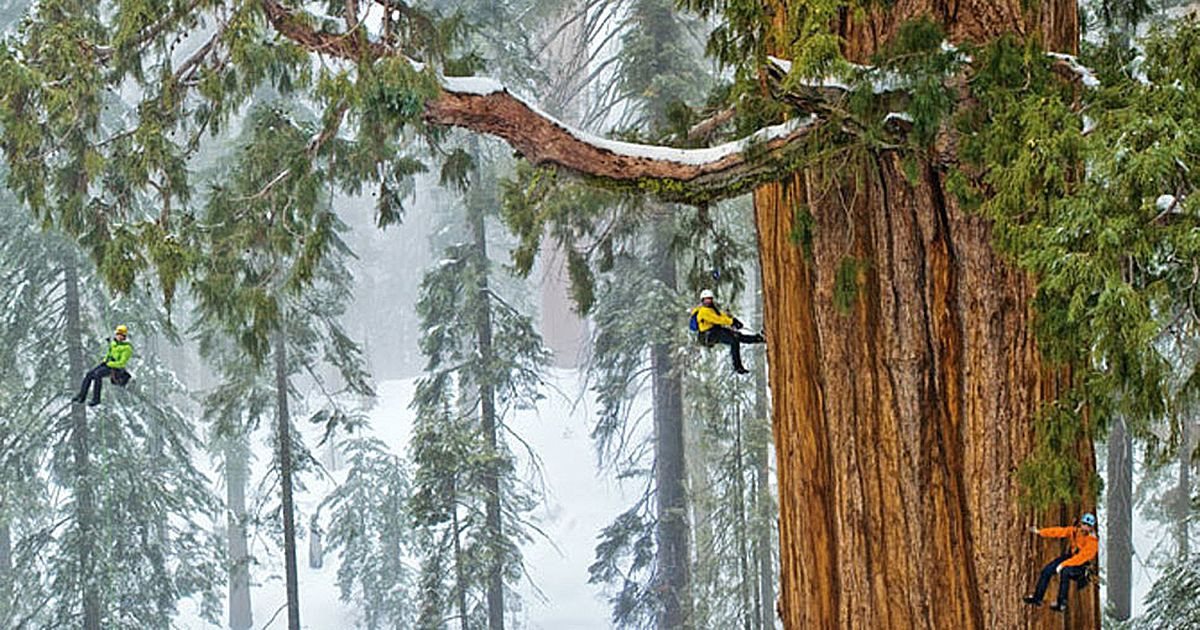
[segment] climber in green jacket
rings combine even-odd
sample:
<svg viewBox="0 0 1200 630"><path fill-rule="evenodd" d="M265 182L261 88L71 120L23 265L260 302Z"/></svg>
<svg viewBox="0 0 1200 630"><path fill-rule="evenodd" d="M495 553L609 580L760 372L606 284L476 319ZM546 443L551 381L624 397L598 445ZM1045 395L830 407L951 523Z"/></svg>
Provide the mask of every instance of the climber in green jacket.
<svg viewBox="0 0 1200 630"><path fill-rule="evenodd" d="M106 354L99 365L90 370L84 378L78 395L71 400L75 403L81 404L85 403L89 386L92 390L92 396L87 405L92 406L100 405L101 383L104 378L111 377L116 384L123 385L129 381L129 373L124 369L133 354L132 345L127 341L128 331L126 325L118 325L115 331L114 338L110 340L109 346Z"/></svg>

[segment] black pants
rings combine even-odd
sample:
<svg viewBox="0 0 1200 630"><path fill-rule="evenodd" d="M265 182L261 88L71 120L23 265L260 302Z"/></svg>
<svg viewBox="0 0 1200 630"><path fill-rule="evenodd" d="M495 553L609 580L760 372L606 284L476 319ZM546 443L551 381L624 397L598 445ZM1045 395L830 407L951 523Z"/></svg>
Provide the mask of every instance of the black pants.
<svg viewBox="0 0 1200 630"><path fill-rule="evenodd" d="M93 403L99 403L103 379L107 378L113 374L116 370L102 363L90 370L84 378L81 385L80 391L76 399L81 402L85 400L90 386L92 390L92 399Z"/></svg>
<svg viewBox="0 0 1200 630"><path fill-rule="evenodd" d="M730 345L732 363L735 371L742 372L746 371L741 361L740 344L745 343L762 343L766 340L760 334L748 335L730 328L722 327L714 327L703 333L703 341L710 346L718 343Z"/></svg>
<svg viewBox="0 0 1200 630"><path fill-rule="evenodd" d="M1064 607L1067 603L1069 585L1073 581L1082 582L1086 575L1086 567L1082 566L1064 567L1059 576L1059 589L1057 603ZM1051 579L1056 574L1058 565L1070 558L1072 554L1064 554L1048 564L1042 569L1033 597L1038 601L1042 601Z"/></svg>

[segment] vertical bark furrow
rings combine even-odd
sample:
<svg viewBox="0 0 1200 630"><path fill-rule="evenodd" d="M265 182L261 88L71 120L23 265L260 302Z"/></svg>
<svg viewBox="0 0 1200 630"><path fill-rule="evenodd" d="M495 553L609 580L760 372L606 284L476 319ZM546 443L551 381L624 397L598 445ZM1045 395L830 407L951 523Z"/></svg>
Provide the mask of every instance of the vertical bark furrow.
<svg viewBox="0 0 1200 630"><path fill-rule="evenodd" d="M773 432L777 450L777 462L802 465L806 474L779 474L781 574L790 576L786 587L781 583L779 609L787 628L828 628L836 625L840 586L831 463L820 382L820 350L817 343L812 302L805 297L813 292L811 273L801 247L792 244L795 196L805 190L801 174L780 185L755 190L756 217L760 250L777 252L780 257L761 268L764 291L764 311L768 333L769 376L773 392L788 392L774 408Z"/></svg>
<svg viewBox="0 0 1200 630"><path fill-rule="evenodd" d="M888 311L887 324L879 329L889 339L880 355L882 373L888 384L889 403L885 410L891 417L889 440L884 443L892 465L886 472L886 482L898 485L899 491L886 494L892 500L885 506L888 517L902 521L896 526L901 540L918 540L922 534L922 520L904 507L919 504L921 498L916 483L902 483L902 471L917 469L918 450L900 436L915 434L918 424L914 415L905 412L902 401L914 374L919 361L904 345L915 322L904 309L905 301L901 298L900 281L908 275L903 272L904 262L912 248L903 246L914 238L911 227L903 221L912 214L893 211L891 192L884 177L880 160L875 155L871 169L874 182L878 184L880 211L870 219L875 224L881 251L875 258L882 262L876 282L879 286L880 312ZM914 561L902 544L890 546L889 554L897 559L893 564L908 567L908 574L914 576L918 587L904 591L907 614L911 617L923 619L929 615L928 587L925 574L907 566ZM880 413L881 420L890 416Z"/></svg>
<svg viewBox="0 0 1200 630"><path fill-rule="evenodd" d="M951 537L957 544L952 547L956 556L953 561L961 570L962 590L968 595L962 627L981 628L983 624L978 590L971 587L978 583L975 566L973 529L969 518L972 512L964 478L964 453L972 435L963 432L964 386L966 369L963 360L963 348L965 335L960 292L960 264L952 238L951 223L940 176L927 164L924 168L926 187L932 206L940 267L935 288L934 321L943 359L938 374L940 403L943 409L942 423L946 448L946 458L942 463L957 504L952 506Z"/></svg>

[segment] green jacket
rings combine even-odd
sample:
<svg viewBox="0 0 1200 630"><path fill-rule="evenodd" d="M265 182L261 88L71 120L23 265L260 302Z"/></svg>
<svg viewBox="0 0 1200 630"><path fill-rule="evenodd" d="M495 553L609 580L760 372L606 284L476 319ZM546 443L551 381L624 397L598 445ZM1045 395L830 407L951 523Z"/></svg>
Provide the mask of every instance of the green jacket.
<svg viewBox="0 0 1200 630"><path fill-rule="evenodd" d="M131 357L133 352L131 344L127 341L118 341L111 339L108 350L102 362L110 368L117 369L123 369Z"/></svg>

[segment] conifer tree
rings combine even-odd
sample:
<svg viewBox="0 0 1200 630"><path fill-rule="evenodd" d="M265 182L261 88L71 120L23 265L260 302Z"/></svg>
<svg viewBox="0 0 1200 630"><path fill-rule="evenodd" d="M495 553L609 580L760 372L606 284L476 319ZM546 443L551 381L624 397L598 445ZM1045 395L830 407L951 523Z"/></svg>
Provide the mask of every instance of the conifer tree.
<svg viewBox="0 0 1200 630"><path fill-rule="evenodd" d="M289 627L300 628L297 577L295 515L292 493L295 474L311 465L309 454L292 430L294 379L302 375L311 378L323 395L310 419L325 426L327 436L358 425L362 418L346 409L337 389L328 385L314 367L326 363L336 369L343 391L360 396L373 396L362 362L360 349L346 334L338 320L349 299L351 281L344 262L350 254L338 234L344 227L331 208L327 186L337 172L327 161L315 162L307 152L316 125L297 121L281 107L267 105L252 109L226 185L213 189L206 203L199 249L205 252L201 275L191 282L208 338L230 335L242 353L215 354L218 370L235 377L215 391L207 402L234 457L239 456L244 435L267 409L274 408L274 471L280 485L280 519L287 591ZM240 584L243 559L234 557L231 568ZM281 169L275 156L295 155L295 160ZM241 528L235 528L230 543L240 547ZM309 234L302 243L292 239L298 233ZM235 472L242 462L232 459ZM339 144L332 137L325 143Z"/></svg>
<svg viewBox="0 0 1200 630"><path fill-rule="evenodd" d="M207 530L216 514L216 503L193 461L200 447L191 424L177 406L179 387L173 375L159 366L155 338L173 336L153 298L142 290L112 301L88 266L78 260L73 244L53 234L41 234L14 213L0 233L3 272L8 282L5 333L16 353L15 376L22 387L5 398L4 414L13 421L5 431L5 504L14 571L5 579L4 623L13 627L67 624L88 628L121 627L169 627L180 600L197 595L206 618L214 617L220 575ZM115 320L129 325L139 350L131 366L136 380L125 389L108 386L103 405L87 413L82 406L65 403L65 392L75 393L80 377L104 349L95 334L112 326Z"/></svg>
<svg viewBox="0 0 1200 630"><path fill-rule="evenodd" d="M408 558L420 555L415 543L415 529L408 503L411 493L406 464L377 439L365 436L345 439L340 445L348 464L347 478L321 503L321 509L329 509L328 544L339 552L337 583L343 601L357 603L362 608L365 628L372 629L416 627L416 605L415 572L408 566Z"/></svg>
<svg viewBox="0 0 1200 630"><path fill-rule="evenodd" d="M522 575L519 545L529 537L524 515L535 505L524 480L518 476L506 435L512 431L503 420L514 409L539 399L540 371L549 360L531 321L497 293L488 248L487 214L495 211L495 183L486 179L474 181L465 197L466 230L458 235L465 240L445 248L442 261L425 276L416 310L426 330L419 344L429 361L413 402L418 415L411 448L415 468L413 508L425 552L422 569L422 611L418 626L439 629L446 618L456 618L463 628L485 626L497 630L505 626L506 585Z"/></svg>

